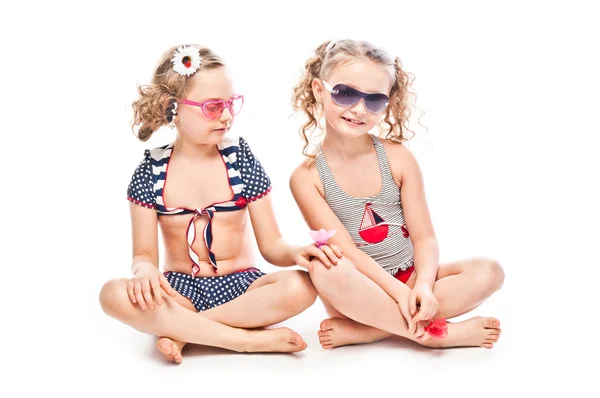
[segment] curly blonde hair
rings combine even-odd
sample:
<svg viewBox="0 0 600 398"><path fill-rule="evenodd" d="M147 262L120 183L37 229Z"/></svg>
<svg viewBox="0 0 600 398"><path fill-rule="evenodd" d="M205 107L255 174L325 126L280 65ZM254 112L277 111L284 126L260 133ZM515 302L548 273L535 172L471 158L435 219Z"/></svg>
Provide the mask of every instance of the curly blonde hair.
<svg viewBox="0 0 600 398"><path fill-rule="evenodd" d="M147 141L153 133L163 126L169 124L167 117L167 111L172 104L185 96L190 80L193 76L183 76L174 71L171 61L175 52L180 46L174 46L163 53L154 71L150 85L142 86L138 84L137 89L139 96L132 104L133 110L132 130L138 139L142 141ZM200 67L196 73L205 70L225 66L221 58L210 50L197 45L190 45L199 49L199 53L202 60ZM135 130L138 124L137 135Z"/></svg>
<svg viewBox="0 0 600 398"><path fill-rule="evenodd" d="M408 120L410 116L410 106L415 97L411 85L414 79L413 75L403 70L399 58L393 58L383 50L366 41L346 40L327 41L318 46L312 57L305 62L305 67L298 83L293 89L292 106L295 112L301 111L306 115L308 120L300 127L299 131L304 142L303 155L313 157L309 152L312 135L315 131L319 133L323 132L318 123L318 104L312 89L312 82L316 78L325 80L330 77L336 67L358 57L364 57L384 67L389 74L392 85L389 95L390 101L383 118L378 126L378 136L391 142L400 143L408 140L407 131L413 133L408 127Z"/></svg>

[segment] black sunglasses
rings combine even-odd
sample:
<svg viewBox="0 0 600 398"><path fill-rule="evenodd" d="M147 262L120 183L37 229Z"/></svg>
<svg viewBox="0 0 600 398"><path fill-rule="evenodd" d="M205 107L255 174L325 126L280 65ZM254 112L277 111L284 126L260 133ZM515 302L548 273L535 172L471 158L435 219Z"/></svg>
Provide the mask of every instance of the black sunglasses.
<svg viewBox="0 0 600 398"><path fill-rule="evenodd" d="M344 84L336 84L333 88L325 81L322 82L327 91L330 92L333 101L338 105L346 107L351 106L357 103L363 98L366 109L373 113L380 113L386 108L389 102L388 96L382 93L364 93L358 90Z"/></svg>

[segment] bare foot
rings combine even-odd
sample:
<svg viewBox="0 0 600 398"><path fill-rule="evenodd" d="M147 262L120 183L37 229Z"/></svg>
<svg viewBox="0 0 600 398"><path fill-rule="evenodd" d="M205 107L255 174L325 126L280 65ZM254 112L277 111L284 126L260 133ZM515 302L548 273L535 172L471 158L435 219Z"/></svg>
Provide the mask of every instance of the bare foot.
<svg viewBox="0 0 600 398"><path fill-rule="evenodd" d="M456 347L470 347L479 346L490 349L494 346L492 345L497 342L501 334L500 323L496 318L490 317L475 317L465 321L456 323L448 323L448 334L443 338L438 338L432 337L421 344L425 346L437 348Z"/></svg>
<svg viewBox="0 0 600 398"><path fill-rule="evenodd" d="M163 338L158 339L157 344L158 349L168 361L174 362L178 364L182 362L182 350L186 343L171 339L166 337L161 337Z"/></svg>
<svg viewBox="0 0 600 398"><path fill-rule="evenodd" d="M385 331L347 319L333 317L322 321L320 325L320 329L318 333L320 342L324 349L333 349L331 348L347 345L369 343L381 340L392 335Z"/></svg>
<svg viewBox="0 0 600 398"><path fill-rule="evenodd" d="M240 350L244 352L298 352L303 350L308 346L306 344L300 335L288 328L279 328L275 329L271 329L254 331L249 331L250 335L249 340Z"/></svg>

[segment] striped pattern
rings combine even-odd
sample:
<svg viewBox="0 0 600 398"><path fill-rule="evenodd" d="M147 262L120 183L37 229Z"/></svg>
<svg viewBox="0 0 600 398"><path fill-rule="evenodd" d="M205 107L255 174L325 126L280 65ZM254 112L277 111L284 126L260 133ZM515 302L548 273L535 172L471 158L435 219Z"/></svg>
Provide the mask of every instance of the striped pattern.
<svg viewBox="0 0 600 398"><path fill-rule="evenodd" d="M208 221L203 231L202 235L209 254L209 259L215 271L217 267L216 257L211 249L213 241L212 224L215 213L240 210L246 207L247 203L254 201L267 194L271 189L271 183L268 176L246 142L242 137L226 138L218 147L228 174L229 184L233 193L232 198L226 201L215 203L200 209L190 209L182 207L168 207L164 200L163 191L166 183L168 167L173 148L173 143L150 150L145 150L145 157L136 170L133 176L128 189L128 200L142 206L158 210L158 215L177 215L192 214L187 229L188 254L193 263L192 268L192 277L199 272L200 259L198 255L192 248L196 235L195 221L200 217L204 216L208 217Z"/></svg>
<svg viewBox="0 0 600 398"><path fill-rule="evenodd" d="M317 168L321 182L324 188L325 200L349 233L354 241L357 247L372 258L381 266L392 275L409 268L414 265L414 249L406 227L400 196L400 189L395 183L392 176L384 146L377 137L372 136L376 151L383 184L381 191L375 196L360 198L351 196L346 193L338 186L322 151L317 154L316 161Z"/></svg>

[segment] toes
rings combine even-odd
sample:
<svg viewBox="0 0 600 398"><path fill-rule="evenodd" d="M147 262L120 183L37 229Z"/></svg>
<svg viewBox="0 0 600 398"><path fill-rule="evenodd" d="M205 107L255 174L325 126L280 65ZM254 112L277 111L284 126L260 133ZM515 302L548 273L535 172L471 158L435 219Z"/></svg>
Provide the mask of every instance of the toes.
<svg viewBox="0 0 600 398"><path fill-rule="evenodd" d="M327 344L322 344L323 349L329 350L333 348L333 344L329 343L325 343Z"/></svg>
<svg viewBox="0 0 600 398"><path fill-rule="evenodd" d="M170 339L166 338L162 338L157 341L157 347L160 353L161 353L165 356L167 360L172 361L178 364L182 362L182 356L181 351L179 347L175 342Z"/></svg>
<svg viewBox="0 0 600 398"><path fill-rule="evenodd" d="M168 339L162 338L157 343L157 347L160 352L167 355L171 354L173 351L174 344Z"/></svg>
<svg viewBox="0 0 600 398"><path fill-rule="evenodd" d="M182 347L176 343L174 343L173 346L172 354L176 363L181 363L182 361L183 356L182 355Z"/></svg>
<svg viewBox="0 0 600 398"><path fill-rule="evenodd" d="M487 337L486 342L493 342L493 343L497 342L500 336L498 335L491 335Z"/></svg>
<svg viewBox="0 0 600 398"><path fill-rule="evenodd" d="M290 336L289 342L296 345L300 347L305 344L305 343L300 335L294 332L292 332Z"/></svg>
<svg viewBox="0 0 600 398"><path fill-rule="evenodd" d="M500 326L500 321L495 318L491 317L490 318L486 318L484 323L486 328L499 328Z"/></svg>
<svg viewBox="0 0 600 398"><path fill-rule="evenodd" d="M493 348L493 344L491 343L486 343L488 342L484 343L481 346L481 347L489 349Z"/></svg>
<svg viewBox="0 0 600 398"><path fill-rule="evenodd" d="M331 337L321 337L319 340L320 343L323 344L330 344L332 341Z"/></svg>
<svg viewBox="0 0 600 398"><path fill-rule="evenodd" d="M307 343L303 342L301 344L297 345L293 352L297 352L305 350L307 347Z"/></svg>
<svg viewBox="0 0 600 398"><path fill-rule="evenodd" d="M308 346L305 344L301 344L303 345L296 346L295 345L291 352L299 352L304 350Z"/></svg>
<svg viewBox="0 0 600 398"><path fill-rule="evenodd" d="M303 342L301 338L299 338L299 336L292 335L290 338L289 342L297 346L301 346Z"/></svg>
<svg viewBox="0 0 600 398"><path fill-rule="evenodd" d="M499 339L500 335L498 334L494 334L490 333L485 339L484 344L481 346L485 346L487 348L492 348L493 344L497 343Z"/></svg>
<svg viewBox="0 0 600 398"><path fill-rule="evenodd" d="M333 320L331 319L326 319L322 321L320 325L320 329L321 331L325 331L333 329Z"/></svg>

